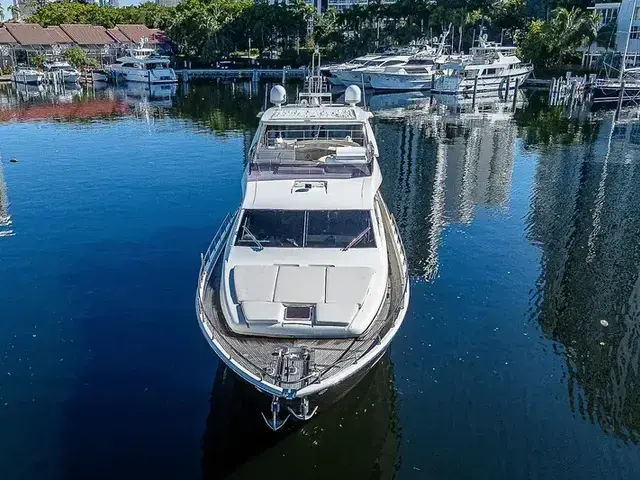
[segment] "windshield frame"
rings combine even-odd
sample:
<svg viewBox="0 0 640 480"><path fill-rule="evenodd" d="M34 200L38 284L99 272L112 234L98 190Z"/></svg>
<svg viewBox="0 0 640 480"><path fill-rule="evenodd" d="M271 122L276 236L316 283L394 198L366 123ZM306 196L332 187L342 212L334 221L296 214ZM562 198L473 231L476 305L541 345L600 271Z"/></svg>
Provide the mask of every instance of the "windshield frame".
<svg viewBox="0 0 640 480"><path fill-rule="evenodd" d="M290 210L277 209L243 209L233 241L234 247L248 247L260 251L270 248L331 249L344 251L358 249L377 248L378 242L375 232L375 211L365 209ZM288 219L279 224L278 219Z"/></svg>

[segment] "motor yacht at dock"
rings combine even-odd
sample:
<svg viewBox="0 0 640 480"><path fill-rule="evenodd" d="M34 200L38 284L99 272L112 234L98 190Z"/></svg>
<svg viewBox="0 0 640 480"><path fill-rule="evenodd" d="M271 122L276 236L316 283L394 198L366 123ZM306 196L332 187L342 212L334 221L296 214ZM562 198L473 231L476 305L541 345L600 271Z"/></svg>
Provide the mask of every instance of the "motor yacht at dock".
<svg viewBox="0 0 640 480"><path fill-rule="evenodd" d="M12 75L12 80L17 83L35 85L41 84L44 76L43 72L31 67L23 66L18 66Z"/></svg>
<svg viewBox="0 0 640 480"><path fill-rule="evenodd" d="M71 66L68 62L64 61L54 61L50 62L44 62L44 70L48 77L53 75L57 75L64 83L68 83L73 84L78 82L80 78L80 72Z"/></svg>
<svg viewBox="0 0 640 480"><path fill-rule="evenodd" d="M508 90L513 90L523 84L533 70L532 65L523 63L515 54L516 47L506 47L492 42L488 42L486 34L481 34L479 40L479 46L472 48L470 58L443 64L440 68L444 73L436 78L433 89L433 93L472 95L475 88L477 94L484 94L495 95Z"/></svg>
<svg viewBox="0 0 640 480"><path fill-rule="evenodd" d="M109 66L108 70L111 76L118 80L122 80L128 82L143 82L152 84L171 83L177 83L178 80L175 71L169 66L170 60L168 57L156 56L153 50L148 48L141 47L129 52L127 56L121 57L116 59L116 63Z"/></svg>
<svg viewBox="0 0 640 480"><path fill-rule="evenodd" d="M445 42L451 28L451 24L448 29L441 35L437 48L428 47L408 59L405 63L398 65L387 66L381 69L363 69L366 73L366 77L371 87L377 90L394 91L429 90L432 86L433 78L440 65L448 61L450 57L445 55Z"/></svg>
<svg viewBox="0 0 640 480"><path fill-rule="evenodd" d="M296 103L286 104L285 88L276 85L271 91L272 107L263 113L249 152L249 160L243 179L243 198L237 210L226 217L203 257L196 297L198 322L212 349L235 373L271 399L271 408L262 414L270 428L277 431L291 416L304 421L346 394L381 359L405 318L409 296L407 260L397 226L379 191L382 178L378 161L378 149L369 120L372 114L357 106L362 94L357 86L350 86L345 93L345 104L335 104L322 85L322 78L317 71L307 81L309 88Z"/></svg>
<svg viewBox="0 0 640 480"><path fill-rule="evenodd" d="M396 66L405 65L411 59L412 55L393 55L389 56L383 56L369 61L363 66L350 69L339 70L335 74L342 84L346 86L353 85L363 86L367 88L371 87L371 74L383 72L387 68Z"/></svg>
<svg viewBox="0 0 640 480"><path fill-rule="evenodd" d="M329 81L333 85L338 86L343 85L342 81L338 78L337 73L343 70L349 70L362 67L371 61L381 57L381 54L368 54L340 64L328 66L321 69L322 73Z"/></svg>

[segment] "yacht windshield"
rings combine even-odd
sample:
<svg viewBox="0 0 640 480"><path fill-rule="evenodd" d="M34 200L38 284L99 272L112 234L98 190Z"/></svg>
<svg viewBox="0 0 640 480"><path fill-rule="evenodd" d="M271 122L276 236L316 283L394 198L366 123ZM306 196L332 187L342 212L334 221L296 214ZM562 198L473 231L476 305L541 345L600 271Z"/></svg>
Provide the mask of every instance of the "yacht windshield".
<svg viewBox="0 0 640 480"><path fill-rule="evenodd" d="M364 210L332 210L310 211L274 210L246 210L243 217L235 244L239 246L285 247L330 248L350 249L369 248L375 248L376 244L372 228L370 211Z"/></svg>
<svg viewBox="0 0 640 480"><path fill-rule="evenodd" d="M247 210L244 215L236 242L237 246L254 246L259 243L262 247L296 247L303 244L304 211L273 210Z"/></svg>

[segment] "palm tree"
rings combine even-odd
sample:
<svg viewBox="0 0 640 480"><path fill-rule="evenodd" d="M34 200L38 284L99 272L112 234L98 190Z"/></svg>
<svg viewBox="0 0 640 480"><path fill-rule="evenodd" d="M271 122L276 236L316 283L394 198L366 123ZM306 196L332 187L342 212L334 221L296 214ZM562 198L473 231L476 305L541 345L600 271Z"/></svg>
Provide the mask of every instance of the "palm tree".
<svg viewBox="0 0 640 480"><path fill-rule="evenodd" d="M556 58L559 63L566 63L571 57L575 57L577 48L591 42L596 38L599 24L599 17L595 14L586 12L574 7L570 10L563 8L555 9L552 13L552 18L548 25L547 35L549 35L549 41L556 53Z"/></svg>

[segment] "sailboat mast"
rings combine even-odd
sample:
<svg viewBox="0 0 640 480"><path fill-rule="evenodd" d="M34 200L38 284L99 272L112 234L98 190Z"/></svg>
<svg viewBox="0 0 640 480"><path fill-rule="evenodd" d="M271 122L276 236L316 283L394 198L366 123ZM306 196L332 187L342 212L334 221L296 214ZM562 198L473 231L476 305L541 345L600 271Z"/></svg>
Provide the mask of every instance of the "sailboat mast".
<svg viewBox="0 0 640 480"><path fill-rule="evenodd" d="M622 82L623 77L626 64L626 58L628 50L631 30L635 15L636 10L637 0L634 1L630 17L629 26L628 26L626 42L625 46L624 53L620 69L619 77L619 81Z"/></svg>

